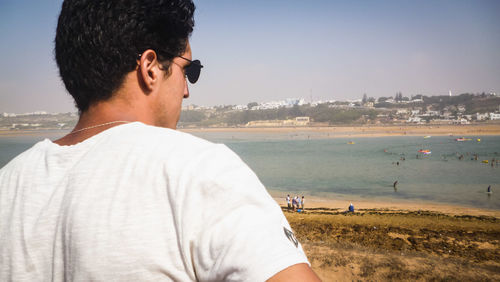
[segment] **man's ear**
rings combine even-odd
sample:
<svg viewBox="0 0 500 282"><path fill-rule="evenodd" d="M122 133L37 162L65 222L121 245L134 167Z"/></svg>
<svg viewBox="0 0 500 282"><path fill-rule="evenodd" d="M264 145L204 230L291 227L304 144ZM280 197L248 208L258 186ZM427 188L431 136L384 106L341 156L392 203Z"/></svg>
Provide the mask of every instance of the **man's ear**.
<svg viewBox="0 0 500 282"><path fill-rule="evenodd" d="M154 50L148 49L141 55L139 63L139 75L143 83L147 90L152 91L155 85L158 81L159 76L161 72L156 52Z"/></svg>

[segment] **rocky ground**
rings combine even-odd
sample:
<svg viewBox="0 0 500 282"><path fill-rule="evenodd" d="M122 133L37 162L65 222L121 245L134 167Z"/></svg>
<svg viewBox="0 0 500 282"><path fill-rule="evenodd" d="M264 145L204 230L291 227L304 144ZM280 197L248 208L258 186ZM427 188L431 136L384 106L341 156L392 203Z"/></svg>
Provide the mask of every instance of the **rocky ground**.
<svg viewBox="0 0 500 282"><path fill-rule="evenodd" d="M293 212L283 209L296 235L306 252L314 270L325 281L384 281L388 280L455 281L500 281L500 218L487 216L449 215L437 212L373 209L360 210L354 213L347 213L338 209L320 208L309 209L301 213Z"/></svg>

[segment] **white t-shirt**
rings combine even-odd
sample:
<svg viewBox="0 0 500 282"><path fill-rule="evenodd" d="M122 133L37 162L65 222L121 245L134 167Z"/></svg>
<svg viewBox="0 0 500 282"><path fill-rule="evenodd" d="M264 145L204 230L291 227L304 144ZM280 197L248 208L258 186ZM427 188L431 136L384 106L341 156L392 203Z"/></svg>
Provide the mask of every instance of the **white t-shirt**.
<svg viewBox="0 0 500 282"><path fill-rule="evenodd" d="M263 281L291 265L308 262L301 246L289 231L290 227L279 206L267 192L255 174L225 145L215 144L178 131L149 126L136 122L114 127L73 146L60 146L46 139L20 155L0 170L0 281L94 280L103 281L159 281L163 280L188 281L192 280L209 281Z"/></svg>

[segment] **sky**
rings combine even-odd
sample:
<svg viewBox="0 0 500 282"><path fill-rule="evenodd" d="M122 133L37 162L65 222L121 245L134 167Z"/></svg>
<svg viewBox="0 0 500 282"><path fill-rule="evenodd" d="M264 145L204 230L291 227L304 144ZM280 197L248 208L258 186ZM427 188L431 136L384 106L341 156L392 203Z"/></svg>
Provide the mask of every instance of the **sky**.
<svg viewBox="0 0 500 282"><path fill-rule="evenodd" d="M195 29L190 39L194 59L200 59L204 66L199 81L190 87L190 97L183 103L207 106L243 104L293 98L303 98L307 101L360 99L365 93L369 97L393 96L397 91L406 96L419 94L430 95L447 95L450 89L455 96L461 93L500 92L500 0L484 0L355 1L235 0L196 0ZM53 54L55 31L62 0L0 0L0 52L2 56L0 72L0 112L19 113L37 111L60 112L76 112L71 96L67 93L59 77Z"/></svg>

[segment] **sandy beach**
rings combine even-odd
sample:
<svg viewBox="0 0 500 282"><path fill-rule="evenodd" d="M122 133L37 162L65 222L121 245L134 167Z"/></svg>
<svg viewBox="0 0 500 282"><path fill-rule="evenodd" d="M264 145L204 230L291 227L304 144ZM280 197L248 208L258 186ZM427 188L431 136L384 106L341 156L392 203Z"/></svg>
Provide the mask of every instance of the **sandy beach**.
<svg viewBox="0 0 500 282"><path fill-rule="evenodd" d="M370 200L366 200L353 197L353 200L343 199L336 199L329 197L322 197L306 196L306 200L305 209L328 209L342 211L346 211L351 202L355 207L355 209L361 212L364 210L372 210L396 212L416 212L421 211L436 212L448 215L455 216L469 215L472 216L485 216L498 218L500 221L500 210L483 209L463 206L439 203L425 202L413 200L398 200L392 199ZM284 207L286 204L285 199L286 195L284 192L274 191L269 191L277 203Z"/></svg>
<svg viewBox="0 0 500 282"><path fill-rule="evenodd" d="M365 137L403 136L424 136L428 135L433 136L470 136L493 135L500 135L500 123L489 123L487 124L453 125L406 125L396 126L388 125L344 126L322 127L278 127L256 128L205 128L179 129L182 131L190 133L207 132L237 132L258 133L277 134L302 132L303 133L311 133L315 136L322 135L321 137L332 138Z"/></svg>

